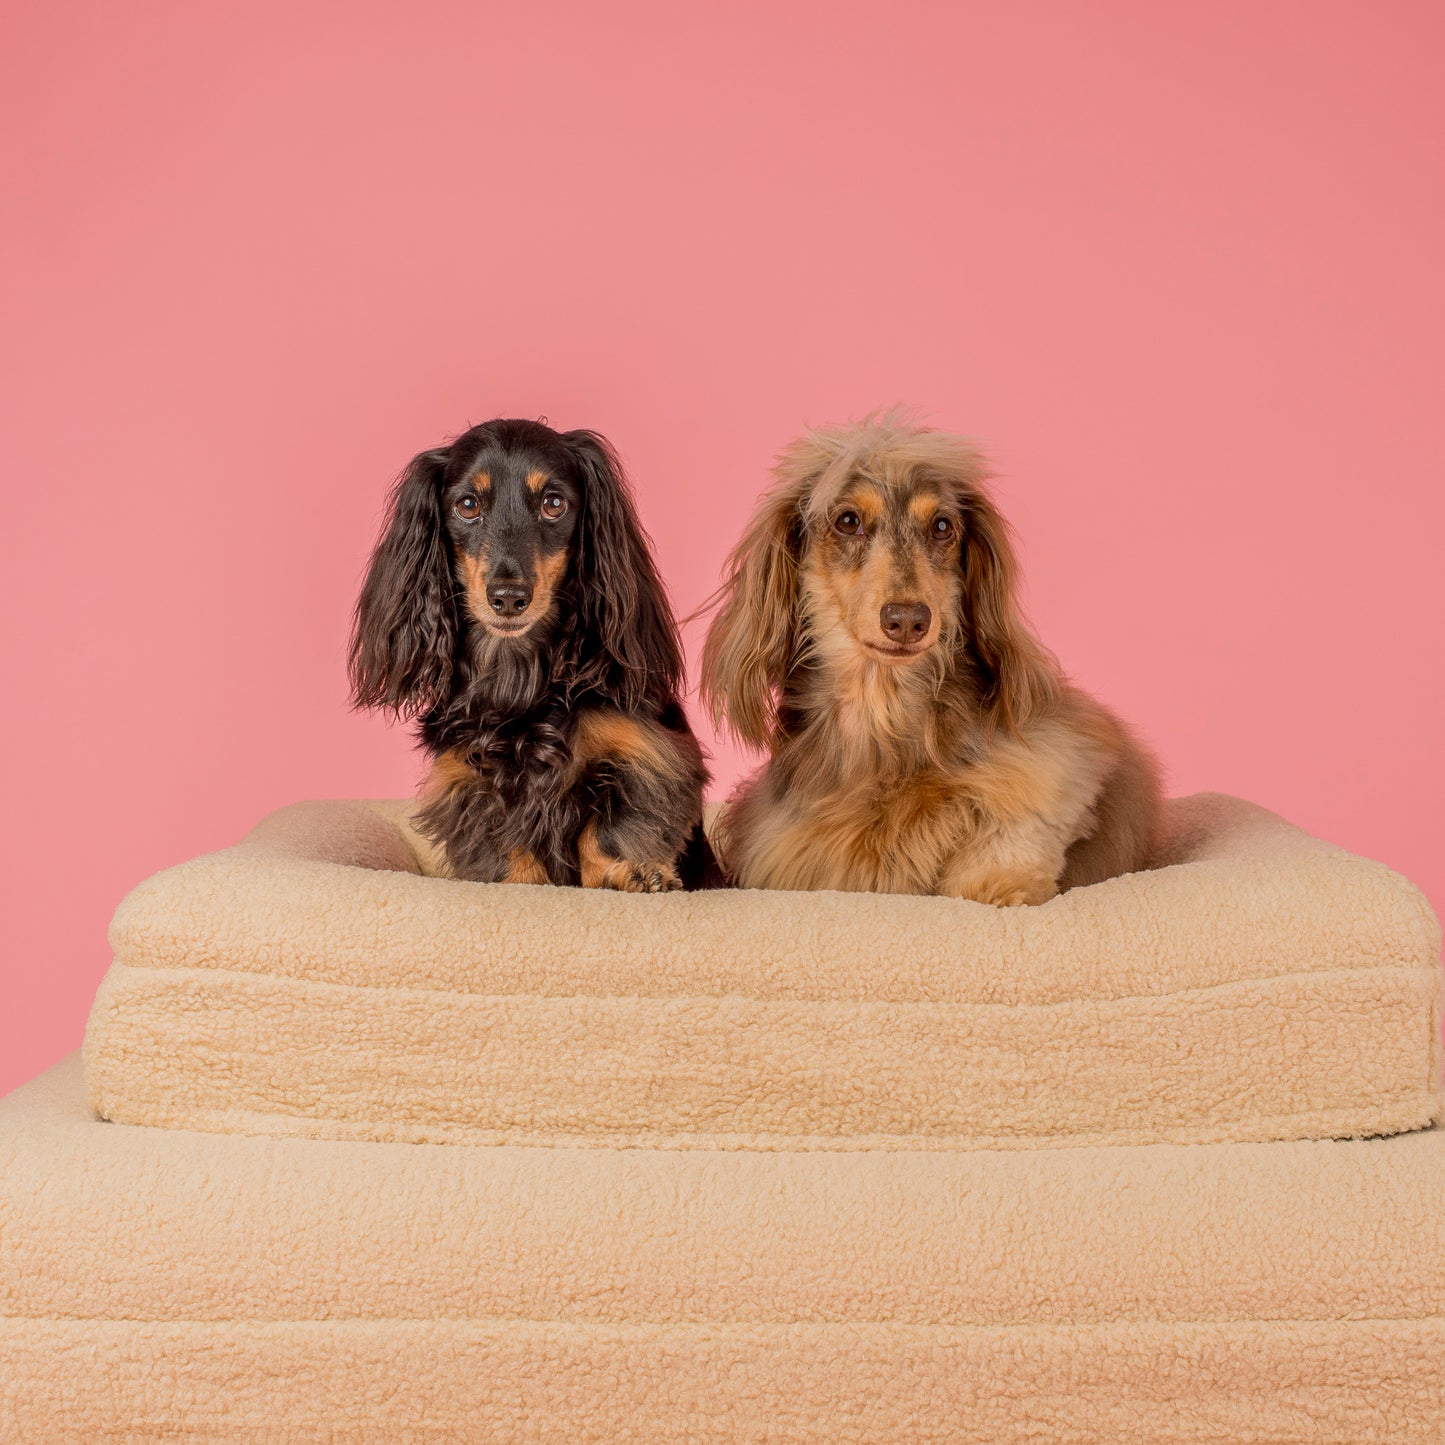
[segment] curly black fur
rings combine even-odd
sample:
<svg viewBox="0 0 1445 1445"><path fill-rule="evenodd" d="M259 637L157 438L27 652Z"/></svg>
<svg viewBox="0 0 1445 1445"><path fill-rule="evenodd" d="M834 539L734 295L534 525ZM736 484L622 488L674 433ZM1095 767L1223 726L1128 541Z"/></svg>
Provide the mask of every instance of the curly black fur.
<svg viewBox="0 0 1445 1445"><path fill-rule="evenodd" d="M633 864L675 863L690 887L716 880L700 831L704 760L679 702L684 667L671 610L617 457L603 437L589 431L556 432L539 422L498 420L469 429L448 447L421 452L400 477L356 608L350 655L354 702L416 719L421 744L440 765L419 819L458 877L499 882L517 854L535 859L553 883L581 882L580 841L590 823L602 851ZM623 715L657 741L645 757L578 753L587 714ZM515 636L497 635L519 601L491 600L499 578L526 595L529 630ZM553 520L539 509L553 495L565 505L564 515ZM548 586L546 602L530 600Z"/></svg>

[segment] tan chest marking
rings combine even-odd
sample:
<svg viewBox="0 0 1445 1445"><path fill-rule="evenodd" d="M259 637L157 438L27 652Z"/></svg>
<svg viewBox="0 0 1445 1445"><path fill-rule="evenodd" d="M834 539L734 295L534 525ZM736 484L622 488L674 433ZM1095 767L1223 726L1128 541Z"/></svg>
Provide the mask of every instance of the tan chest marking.
<svg viewBox="0 0 1445 1445"><path fill-rule="evenodd" d="M432 763L422 794L427 801L442 797L458 788L468 786L477 780L478 774L461 749L451 749L437 756Z"/></svg>

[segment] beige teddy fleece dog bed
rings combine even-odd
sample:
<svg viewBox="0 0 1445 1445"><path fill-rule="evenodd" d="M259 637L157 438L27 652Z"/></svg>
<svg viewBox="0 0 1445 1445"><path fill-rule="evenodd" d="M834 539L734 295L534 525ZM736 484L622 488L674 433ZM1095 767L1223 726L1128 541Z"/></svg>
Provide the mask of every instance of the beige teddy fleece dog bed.
<svg viewBox="0 0 1445 1445"><path fill-rule="evenodd" d="M74 1059L0 1103L0 1440L19 1442L409 1442L452 1440L599 1445L693 1441L895 1445L1048 1442L1060 1445L1426 1444L1445 1433L1445 1130L1363 1141L956 1152L476 1148L230 1136L110 1125L92 1119Z"/></svg>
<svg viewBox="0 0 1445 1445"><path fill-rule="evenodd" d="M480 885L424 876L430 861L401 804L313 803L280 811L237 846L156 875L124 901L111 928L115 962L96 999L84 1049L92 1102L102 1116L130 1123L354 1139L775 1149L901 1149L1320 1138L1412 1130L1440 1114L1440 930L1419 892L1387 869L1317 841L1261 809L1224 796L1172 801L1163 867L1073 892L1038 908L1002 910L966 901L849 894L730 892L655 897L518 885Z"/></svg>

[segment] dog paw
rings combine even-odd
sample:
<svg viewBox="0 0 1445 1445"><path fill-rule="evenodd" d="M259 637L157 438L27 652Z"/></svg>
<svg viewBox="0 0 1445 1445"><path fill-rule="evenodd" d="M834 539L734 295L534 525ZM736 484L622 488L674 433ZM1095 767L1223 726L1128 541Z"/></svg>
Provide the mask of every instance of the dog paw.
<svg viewBox="0 0 1445 1445"><path fill-rule="evenodd" d="M1052 879L1034 880L1011 887L1000 888L995 895L981 900L999 906L1011 907L1040 905L1057 896L1058 889Z"/></svg>
<svg viewBox="0 0 1445 1445"><path fill-rule="evenodd" d="M998 896L981 900L997 906L1008 907L1030 906L1044 903L1055 894L1052 890L1046 892L1040 889L1019 888L1006 891Z"/></svg>
<svg viewBox="0 0 1445 1445"><path fill-rule="evenodd" d="M1055 880L1049 877L1008 874L975 879L963 885L955 895L994 906L1013 907L1039 905L1057 896L1058 890Z"/></svg>
<svg viewBox="0 0 1445 1445"><path fill-rule="evenodd" d="M662 893L680 890L683 885L673 865L669 863L652 862L640 864L625 864L617 870L613 886L623 891L639 893Z"/></svg>

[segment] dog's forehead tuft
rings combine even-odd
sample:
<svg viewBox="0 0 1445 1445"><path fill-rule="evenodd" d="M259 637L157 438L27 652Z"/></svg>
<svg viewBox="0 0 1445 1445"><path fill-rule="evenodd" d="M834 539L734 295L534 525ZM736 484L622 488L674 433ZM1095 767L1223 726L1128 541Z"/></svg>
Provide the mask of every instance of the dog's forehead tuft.
<svg viewBox="0 0 1445 1445"><path fill-rule="evenodd" d="M914 498L927 497L936 503L978 488L986 475L986 465L972 445L960 437L923 429L863 425L858 427L810 434L809 447L798 451L796 460L808 455L816 467L809 481L804 508L812 517L834 510L841 501L870 490L889 511L908 506Z"/></svg>
<svg viewBox="0 0 1445 1445"><path fill-rule="evenodd" d="M777 473L782 481L806 485L805 510L812 515L832 508L843 490L856 480L868 480L890 492L913 493L930 489L940 498L959 496L982 489L989 467L972 443L963 437L916 425L900 414L890 413L847 427L814 429L783 452Z"/></svg>

